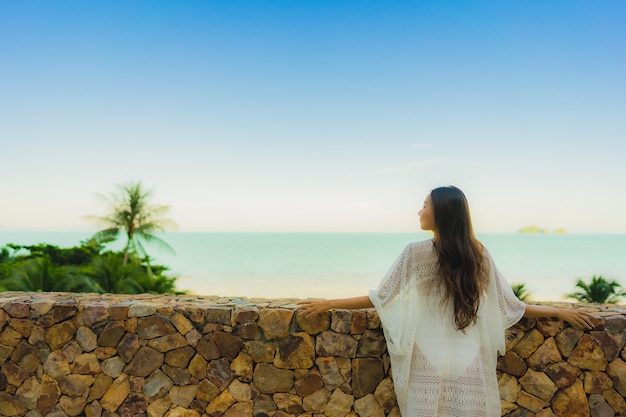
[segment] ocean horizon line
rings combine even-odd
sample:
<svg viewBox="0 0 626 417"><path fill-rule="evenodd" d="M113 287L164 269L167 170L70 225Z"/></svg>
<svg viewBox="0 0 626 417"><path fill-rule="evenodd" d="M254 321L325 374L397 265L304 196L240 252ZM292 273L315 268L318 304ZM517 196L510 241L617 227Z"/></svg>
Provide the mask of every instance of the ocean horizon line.
<svg viewBox="0 0 626 417"><path fill-rule="evenodd" d="M182 230L167 230L169 231L157 232L154 234L217 234L285 234L325 234L348 235L354 234L387 235L428 235L433 233L424 231L204 231ZM534 233L514 231L474 231L475 235L514 235L553 236L584 235L626 235L626 232L591 232L587 231L579 232L555 233L551 232L543 233ZM94 234L102 229L90 230L64 230L30 229L4 229L0 228L0 235L4 233L39 233L46 234L50 233L79 234Z"/></svg>
<svg viewBox="0 0 626 417"><path fill-rule="evenodd" d="M200 232L168 231L160 235L175 251L171 253L148 243L147 248L155 264L167 265L169 274L177 277L176 288L198 294L233 294L244 297L315 297L330 298L362 293L376 287L379 281L408 243L430 238L433 234L422 231L409 232ZM513 284L523 283L534 296L543 299L561 299L563 294L574 289L576 279L588 280L594 275L601 275L608 279L616 279L626 287L626 259L623 255L626 244L626 234L550 234L509 232L505 233L477 233L477 237L489 250L507 281ZM89 238L94 232L44 232L32 230L26 231L0 232L0 247L12 243L19 245L51 244L60 247L72 247ZM105 245L108 250L122 250L125 244L125 237L121 237Z"/></svg>

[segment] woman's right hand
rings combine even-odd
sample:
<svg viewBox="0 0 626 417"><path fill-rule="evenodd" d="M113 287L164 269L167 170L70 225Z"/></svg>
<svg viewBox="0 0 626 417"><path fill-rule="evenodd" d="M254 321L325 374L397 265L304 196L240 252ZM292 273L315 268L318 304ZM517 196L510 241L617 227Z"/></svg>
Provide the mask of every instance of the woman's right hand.
<svg viewBox="0 0 626 417"><path fill-rule="evenodd" d="M295 310L305 317L309 317L321 314L328 311L333 308L331 300L326 300L322 299L320 300L303 300L297 303L298 307Z"/></svg>
<svg viewBox="0 0 626 417"><path fill-rule="evenodd" d="M368 295L359 297L327 300L326 299L308 300L303 300L297 303L298 304L297 311L307 317L318 315L332 309L362 309L374 307Z"/></svg>

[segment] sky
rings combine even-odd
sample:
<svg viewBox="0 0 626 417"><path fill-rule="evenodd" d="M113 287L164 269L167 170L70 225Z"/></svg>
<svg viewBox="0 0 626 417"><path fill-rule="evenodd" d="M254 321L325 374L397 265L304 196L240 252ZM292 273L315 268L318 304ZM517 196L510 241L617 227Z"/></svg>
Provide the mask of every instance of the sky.
<svg viewBox="0 0 626 417"><path fill-rule="evenodd" d="M105 214L108 206L96 196L116 192L117 186L137 181L153 191L153 203L171 206L168 216L186 232L418 232L418 212L428 191L442 185L458 185L467 195L477 233L510 233L530 224L577 233L626 233L626 163L626 3L620 0L402 1L244 1L24 1L0 0L0 231L94 231L100 228L84 216Z"/></svg>

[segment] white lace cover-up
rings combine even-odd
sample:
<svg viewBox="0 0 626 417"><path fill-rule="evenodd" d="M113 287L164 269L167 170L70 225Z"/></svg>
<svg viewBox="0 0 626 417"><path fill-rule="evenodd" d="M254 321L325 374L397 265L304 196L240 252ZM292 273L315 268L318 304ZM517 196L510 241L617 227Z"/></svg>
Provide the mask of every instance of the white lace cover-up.
<svg viewBox="0 0 626 417"><path fill-rule="evenodd" d="M399 407L403 417L501 417L501 407L496 372L497 353L505 354L505 330L522 318L526 305L516 297L508 284L499 272L486 249L485 255L489 262L489 281L481 300L476 324L466 327L465 333L456 330L454 325L452 300L441 306L437 259L432 240L410 243L398 258L375 291L370 291L370 298L381 319L391 360L393 380Z"/></svg>

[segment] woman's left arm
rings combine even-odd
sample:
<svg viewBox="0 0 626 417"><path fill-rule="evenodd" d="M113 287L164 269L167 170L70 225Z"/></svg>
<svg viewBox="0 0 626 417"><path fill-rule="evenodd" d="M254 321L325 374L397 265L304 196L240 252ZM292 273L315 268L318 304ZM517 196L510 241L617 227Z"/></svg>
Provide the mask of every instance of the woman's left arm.
<svg viewBox="0 0 626 417"><path fill-rule="evenodd" d="M575 309L561 308L550 306L536 305L526 304L526 307L524 317L554 317L567 322L574 327L581 328L589 330L595 327L594 318L596 317L589 313Z"/></svg>

